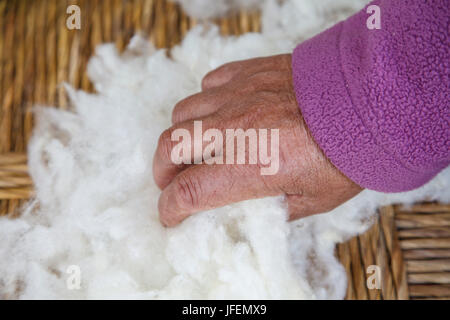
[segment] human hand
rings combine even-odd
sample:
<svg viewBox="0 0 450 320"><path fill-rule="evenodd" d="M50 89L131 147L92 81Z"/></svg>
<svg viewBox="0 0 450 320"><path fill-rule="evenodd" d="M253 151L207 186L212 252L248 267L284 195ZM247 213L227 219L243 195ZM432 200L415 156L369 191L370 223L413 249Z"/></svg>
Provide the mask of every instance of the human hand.
<svg viewBox="0 0 450 320"><path fill-rule="evenodd" d="M179 102L175 107L172 114L173 126L165 131L160 137L154 159L153 168L155 182L163 190L158 205L162 224L173 227L192 214L243 200L270 196L285 195L290 219L296 219L310 215L329 211L356 195L362 189L333 166L315 143L304 122L296 100L292 82L291 55L279 55L270 57L228 63L207 74L202 82L202 91ZM207 164L208 160L204 155L200 155L201 164L176 164L173 160L173 148L180 143L171 136L178 129L185 129L194 137L194 120L202 121L202 130L214 128L225 134L226 129L279 129L279 169L274 175L261 175L261 169L267 164L257 159L255 164L250 164L252 156L248 145L245 150L246 164ZM193 151L195 142L203 151L210 141L194 140L188 144L189 151ZM224 154L229 140L211 155L218 156ZM183 152L184 158L194 159L195 152L190 152L192 157Z"/></svg>

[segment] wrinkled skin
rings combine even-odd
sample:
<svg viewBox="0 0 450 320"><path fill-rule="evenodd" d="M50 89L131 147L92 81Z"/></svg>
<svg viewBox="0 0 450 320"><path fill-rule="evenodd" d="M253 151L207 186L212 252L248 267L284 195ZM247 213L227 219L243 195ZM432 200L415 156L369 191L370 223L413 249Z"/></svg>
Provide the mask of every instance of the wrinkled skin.
<svg viewBox="0 0 450 320"><path fill-rule="evenodd" d="M175 226L194 213L249 199L271 196L285 195L291 220L331 210L359 193L362 189L336 169L324 155L312 138L304 122L297 102L292 84L291 55L279 55L270 57L228 63L207 74L202 82L202 91L179 102L175 107L172 114L173 126L165 131L160 137L154 159L153 170L156 183L163 191L159 200L160 221L166 226ZM225 129L241 128L245 130L249 128L268 128L279 129L279 169L276 175L260 175L261 164L209 164L175 165L170 158L172 148L179 142L170 140L173 130L180 128L187 128L193 137L193 120L203 120L203 133L209 128L216 128L223 131L225 136Z"/></svg>

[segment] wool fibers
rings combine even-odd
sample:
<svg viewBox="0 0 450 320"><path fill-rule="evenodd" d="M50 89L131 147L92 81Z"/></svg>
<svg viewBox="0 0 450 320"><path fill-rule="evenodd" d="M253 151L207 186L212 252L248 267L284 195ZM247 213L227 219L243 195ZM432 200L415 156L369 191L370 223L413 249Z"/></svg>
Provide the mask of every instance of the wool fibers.
<svg viewBox="0 0 450 320"><path fill-rule="evenodd" d="M270 1L261 4L263 15L263 32L247 34L237 37L222 37L215 26L199 26L189 31L183 42L173 49L169 58L164 50L155 50L151 44L138 37L133 38L126 51L120 56L113 44L105 44L98 47L88 66L88 72L96 90L95 95L67 87L73 105L69 112L48 107L36 107L36 125L28 152L30 173L35 183L36 197L23 208L21 216L15 219L0 218L0 297L30 299L92 299L96 298L189 299L205 298L286 299L344 298L347 281L344 269L333 255L335 244L367 229L373 220L377 207L395 202L407 204L425 199L448 202L450 170L445 170L432 181L418 190L399 194L384 194L366 190L331 212L288 223L286 219L286 208L281 198L268 198L241 202L192 216L176 228L168 229L162 227L158 219L157 202L160 192L154 183L151 170L153 153L160 133L170 125L171 111L176 102L200 90L201 79L210 70L228 61L288 52L297 44L364 6L365 1L334 0ZM183 1L194 13L207 14L199 1ZM79 271L80 286L70 286L74 268Z"/></svg>

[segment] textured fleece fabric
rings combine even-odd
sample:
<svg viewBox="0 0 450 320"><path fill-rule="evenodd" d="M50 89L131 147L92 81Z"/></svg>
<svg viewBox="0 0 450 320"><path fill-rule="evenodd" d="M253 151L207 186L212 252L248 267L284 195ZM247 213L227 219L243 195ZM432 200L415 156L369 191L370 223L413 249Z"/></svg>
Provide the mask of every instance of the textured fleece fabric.
<svg viewBox="0 0 450 320"><path fill-rule="evenodd" d="M366 11L367 7L357 14L298 46L293 52L293 79L297 100L307 124L314 138L333 164L347 176L362 187L384 192L398 192L414 189L424 184L450 163L449 57L449 0L414 0L404 1L381 0L369 3L380 7L381 29L369 30L365 22L372 15Z"/></svg>

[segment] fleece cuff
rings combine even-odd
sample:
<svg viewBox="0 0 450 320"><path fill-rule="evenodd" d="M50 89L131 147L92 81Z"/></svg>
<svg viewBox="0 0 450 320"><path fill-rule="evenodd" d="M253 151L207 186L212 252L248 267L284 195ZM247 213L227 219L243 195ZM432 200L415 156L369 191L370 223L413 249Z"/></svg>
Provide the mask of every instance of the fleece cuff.
<svg viewBox="0 0 450 320"><path fill-rule="evenodd" d="M364 124L360 115L368 106L358 105L358 101L353 100L342 66L340 45L340 37L344 24L341 22L332 28L301 44L294 50L292 57L293 80L296 97L304 119L316 142L331 162L346 176L362 187L383 192L397 192L410 190L419 187L429 180L437 172L416 172L408 168L377 144L373 134Z"/></svg>

